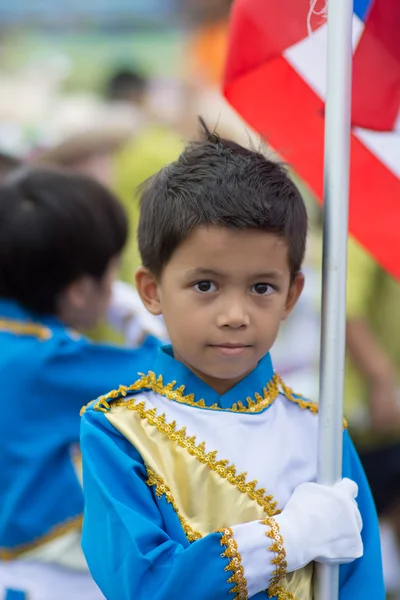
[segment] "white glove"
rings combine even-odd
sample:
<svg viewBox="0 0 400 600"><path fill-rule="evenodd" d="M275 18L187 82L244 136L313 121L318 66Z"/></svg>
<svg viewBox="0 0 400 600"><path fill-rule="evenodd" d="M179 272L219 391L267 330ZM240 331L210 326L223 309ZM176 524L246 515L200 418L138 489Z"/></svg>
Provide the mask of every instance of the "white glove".
<svg viewBox="0 0 400 600"><path fill-rule="evenodd" d="M130 346L135 346L139 345L145 336L150 334L161 340L166 341L167 337L166 329L162 320L150 314L146 309L142 303L138 293L133 287L121 281L114 281L112 288L112 292L111 299L107 314L107 319L110 325L120 332L124 334L125 338L126 344Z"/></svg>
<svg viewBox="0 0 400 600"><path fill-rule="evenodd" d="M337 564L351 562L363 555L363 545L360 533L362 529L362 519L355 499L358 493L358 485L350 479L345 478L334 486L329 487L315 483L303 483L296 488L281 514L274 517L279 526L286 552L287 568L288 572L296 570L313 561L330 564Z"/></svg>

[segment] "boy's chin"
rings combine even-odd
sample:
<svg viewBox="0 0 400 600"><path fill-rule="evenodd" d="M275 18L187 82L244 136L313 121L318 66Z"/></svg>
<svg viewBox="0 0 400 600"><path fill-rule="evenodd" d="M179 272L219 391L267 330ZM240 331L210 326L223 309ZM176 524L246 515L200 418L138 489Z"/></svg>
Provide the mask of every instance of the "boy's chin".
<svg viewBox="0 0 400 600"><path fill-rule="evenodd" d="M222 368L224 367L210 369L207 376L218 381L229 383L229 381L236 382L243 378L253 370L257 365L255 364L253 365L248 365L236 366L236 368Z"/></svg>

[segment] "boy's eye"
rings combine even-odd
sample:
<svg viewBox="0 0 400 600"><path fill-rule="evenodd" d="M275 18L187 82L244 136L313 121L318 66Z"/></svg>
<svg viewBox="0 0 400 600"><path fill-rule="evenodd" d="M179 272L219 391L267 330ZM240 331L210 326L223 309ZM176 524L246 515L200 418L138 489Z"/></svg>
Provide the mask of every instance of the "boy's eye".
<svg viewBox="0 0 400 600"><path fill-rule="evenodd" d="M195 290L201 293L214 292L215 292L217 288L216 288L215 284L210 281L206 280L198 282L194 285Z"/></svg>
<svg viewBox="0 0 400 600"><path fill-rule="evenodd" d="M270 285L266 283L258 283L252 286L252 292L258 295L267 295L271 294L274 290L274 288Z"/></svg>

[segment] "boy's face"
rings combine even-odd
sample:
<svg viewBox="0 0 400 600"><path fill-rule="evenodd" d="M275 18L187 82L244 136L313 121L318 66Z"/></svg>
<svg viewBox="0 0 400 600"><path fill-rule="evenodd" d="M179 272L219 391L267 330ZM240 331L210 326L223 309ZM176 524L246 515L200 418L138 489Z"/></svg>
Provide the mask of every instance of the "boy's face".
<svg viewBox="0 0 400 600"><path fill-rule="evenodd" d="M291 283L287 246L285 240L273 234L257 230L233 230L217 227L198 227L175 251L163 271L161 279L157 281L142 267L137 274L138 291L150 312L163 315L173 347L175 358L186 365L203 380L222 394L254 369L259 361L271 348L276 338L280 324L290 313L303 289L304 277L300 275Z"/></svg>

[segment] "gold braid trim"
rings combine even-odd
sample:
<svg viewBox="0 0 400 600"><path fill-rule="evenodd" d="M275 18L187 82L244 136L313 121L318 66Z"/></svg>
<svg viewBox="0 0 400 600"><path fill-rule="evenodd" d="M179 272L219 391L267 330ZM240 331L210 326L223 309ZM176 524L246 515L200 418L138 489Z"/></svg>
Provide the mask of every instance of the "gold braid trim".
<svg viewBox="0 0 400 600"><path fill-rule="evenodd" d="M227 528L217 531L222 534L220 541L221 546L227 547L221 555L222 558L229 558L230 560L229 564L225 567L225 571L230 571L234 573L227 581L227 583L235 585L229 591L230 593L235 594L234 600L248 600L247 583L244 573L241 556L239 552L237 543L235 539L231 528Z"/></svg>
<svg viewBox="0 0 400 600"><path fill-rule="evenodd" d="M290 592L281 587L274 588L273 595L271 595L269 589L267 592L269 598L274 598L275 596L277 600L296 600L294 595Z"/></svg>
<svg viewBox="0 0 400 600"><path fill-rule="evenodd" d="M177 432L176 427L176 421L167 424L165 412L161 415L157 415L156 408L146 410L144 401L138 403L135 397L124 400L117 400L112 406L123 406L136 412L151 425L156 427L160 433L167 435L169 439L176 442L180 447L185 449L200 462L206 465L213 471L233 485L240 491L246 494L260 505L268 516L273 516L281 512L277 508L277 504L272 495L266 495L266 490L263 488L256 489L257 485L257 481L246 482L247 473L236 474L236 469L234 465L228 466L228 460L216 460L217 451L213 451L206 453L204 441L196 446L196 436L189 437L186 432L186 426ZM106 412L102 407L97 409Z"/></svg>
<svg viewBox="0 0 400 600"><path fill-rule="evenodd" d="M7 561L13 560L21 555L62 536L72 530L81 528L83 519L81 515L70 519L61 524L56 526L43 536L34 541L12 548L0 548L0 560Z"/></svg>
<svg viewBox="0 0 400 600"><path fill-rule="evenodd" d="M119 398L124 397L131 391L135 391L138 382L136 382L129 386L120 385L118 389L112 391L105 395L101 396L96 400L92 400L82 407L80 411L80 415L81 417L92 404L95 411L106 412L111 408L107 400L121 399Z"/></svg>
<svg viewBox="0 0 400 600"><path fill-rule="evenodd" d="M17 321L5 319L0 319L0 330L6 332L12 333L18 335L23 335L35 337L41 341L49 340L52 336L52 331L48 328L42 325L31 322L27 322Z"/></svg>
<svg viewBox="0 0 400 600"><path fill-rule="evenodd" d="M293 391L290 387L286 386L279 376L279 385L281 386L283 393L288 400L296 404L303 410L308 409L314 414L318 414L318 403L310 401L303 397L297 394L295 396Z"/></svg>
<svg viewBox="0 0 400 600"><path fill-rule="evenodd" d="M286 577L287 564L283 538L277 523L273 518L268 517L260 522L269 527L265 535L274 541L268 549L269 551L274 553L275 557L270 562L276 566L276 570L272 573L272 577L268 591L269 599L277 596L278 600L295 600L293 595L279 586L279 582Z"/></svg>
<svg viewBox="0 0 400 600"><path fill-rule="evenodd" d="M169 488L165 483L163 479L154 473L151 469L147 467L148 478L146 482L148 486L155 488L155 495L159 498L165 495L167 501L171 504L177 515L180 521L184 531L189 541L192 542L202 538L201 534L193 529L185 519L180 512Z"/></svg>
<svg viewBox="0 0 400 600"><path fill-rule="evenodd" d="M319 408L318 403L310 401L298 394L294 394L293 390L290 387L286 386L279 376L278 377L279 384L287 400L296 404L303 410L308 409L314 414L318 414ZM343 419L343 425L344 429L348 429L348 424L346 419Z"/></svg>
<svg viewBox="0 0 400 600"><path fill-rule="evenodd" d="M233 404L231 408L224 409L215 404L208 407L203 399L196 401L194 394L190 394L184 395L185 388L184 384L176 388L176 380L164 385L162 374L157 377L153 372L149 371L147 375L141 374L141 378L130 386L121 386L98 399L94 405L94 410L99 410L104 412L110 409L109 400L114 400L135 391L150 390L171 400L194 407L212 410L243 413L256 413L260 412L271 405L278 396L279 392L278 384L280 378L275 374L270 381L263 389L263 395L255 393L254 398L248 397L245 399L246 405L241 401ZM81 415L84 413L88 405L81 409Z"/></svg>

